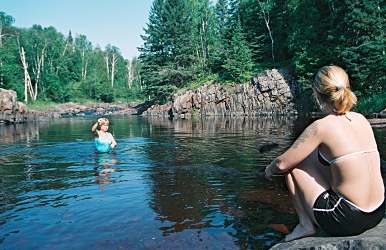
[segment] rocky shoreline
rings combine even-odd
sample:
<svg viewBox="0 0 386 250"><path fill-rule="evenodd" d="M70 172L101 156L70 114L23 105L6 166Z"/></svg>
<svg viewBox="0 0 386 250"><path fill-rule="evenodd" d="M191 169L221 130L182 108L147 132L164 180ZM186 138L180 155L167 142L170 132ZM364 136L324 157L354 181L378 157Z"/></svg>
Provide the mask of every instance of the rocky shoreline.
<svg viewBox="0 0 386 250"><path fill-rule="evenodd" d="M321 234L318 236L313 237L309 237L285 243L280 243L269 249L274 250L293 250L297 249L310 250L323 250L332 249L336 250L343 249L386 249L386 219L383 219L380 224L373 228L361 234L356 236L344 237L331 237Z"/></svg>
<svg viewBox="0 0 386 250"><path fill-rule="evenodd" d="M87 104L67 103L62 104L57 104L54 108L46 110L45 112L53 114L58 117L63 117L86 116L105 116L114 114L120 114L129 115L136 114L137 110L129 105L121 103L115 104L105 103Z"/></svg>
<svg viewBox="0 0 386 250"><path fill-rule="evenodd" d="M136 108L124 103L113 104L105 103L85 104L69 103L59 104L53 107L48 108L44 111L38 110L28 109L24 103L18 101L16 92L12 90L0 89L0 123L4 123L9 124L31 122L65 117L84 116L105 116L115 114L119 114L130 115L135 114L138 112Z"/></svg>

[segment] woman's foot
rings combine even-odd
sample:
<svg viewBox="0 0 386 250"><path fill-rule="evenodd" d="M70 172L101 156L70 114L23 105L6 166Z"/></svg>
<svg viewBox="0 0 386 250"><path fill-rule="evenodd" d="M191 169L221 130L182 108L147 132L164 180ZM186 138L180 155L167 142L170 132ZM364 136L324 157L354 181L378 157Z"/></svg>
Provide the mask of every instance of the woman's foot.
<svg viewBox="0 0 386 250"><path fill-rule="evenodd" d="M316 229L315 228L312 224L307 226L304 226L300 224L298 224L291 233L286 235L284 239L285 243L286 242L310 236L316 233Z"/></svg>

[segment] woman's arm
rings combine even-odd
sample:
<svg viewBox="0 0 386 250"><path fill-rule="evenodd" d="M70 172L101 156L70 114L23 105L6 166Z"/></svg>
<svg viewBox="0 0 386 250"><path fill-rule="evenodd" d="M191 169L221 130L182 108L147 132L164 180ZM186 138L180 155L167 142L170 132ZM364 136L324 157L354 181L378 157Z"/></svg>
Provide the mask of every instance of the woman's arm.
<svg viewBox="0 0 386 250"><path fill-rule="evenodd" d="M316 121L309 125L287 151L278 157L266 168L265 173L267 178L270 179L272 175L280 173L284 173L288 171L297 165L302 161L320 145L321 141L321 128L320 121Z"/></svg>
<svg viewBox="0 0 386 250"><path fill-rule="evenodd" d="M110 134L112 139L112 142L110 146L112 149L116 147L117 146L117 142L116 142L114 137Z"/></svg>
<svg viewBox="0 0 386 250"><path fill-rule="evenodd" d="M96 133L98 124L100 123L98 122L97 122L92 126L91 131L94 133Z"/></svg>

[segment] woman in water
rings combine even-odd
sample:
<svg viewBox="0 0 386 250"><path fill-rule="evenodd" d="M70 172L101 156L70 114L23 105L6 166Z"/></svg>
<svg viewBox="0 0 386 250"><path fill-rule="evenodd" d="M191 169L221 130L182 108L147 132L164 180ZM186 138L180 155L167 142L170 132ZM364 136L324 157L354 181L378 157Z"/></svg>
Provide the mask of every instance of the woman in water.
<svg viewBox="0 0 386 250"><path fill-rule="evenodd" d="M350 89L348 74L341 68L336 66L324 66L317 73L313 85L313 90L317 103L326 116L310 124L289 149L273 161L265 170L266 178L271 179L272 175L284 173L292 200L299 219L299 223L290 234L285 237L285 242L315 234L317 225L332 236L346 236L359 234L377 225L385 215L385 191L380 169L380 157L372 129L365 117L358 113L350 111L357 99Z"/></svg>
<svg viewBox="0 0 386 250"><path fill-rule="evenodd" d="M117 146L117 144L112 134L108 132L107 132L109 128L109 120L105 118L99 118L97 122L92 126L91 131L96 134L95 142L96 148L98 152L103 153L109 152L109 151Z"/></svg>

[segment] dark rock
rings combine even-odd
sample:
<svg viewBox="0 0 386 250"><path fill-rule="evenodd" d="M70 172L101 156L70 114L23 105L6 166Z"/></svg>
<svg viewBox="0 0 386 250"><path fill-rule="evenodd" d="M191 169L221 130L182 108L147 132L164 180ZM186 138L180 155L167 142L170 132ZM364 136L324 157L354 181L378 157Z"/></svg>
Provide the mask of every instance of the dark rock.
<svg viewBox="0 0 386 250"><path fill-rule="evenodd" d="M303 249L304 250L310 249L314 250L335 249L333 250L346 249L386 249L386 221L384 218L380 224L373 228L361 234L356 236L344 237L309 237L301 239L286 243L281 243L276 245L271 248L271 250Z"/></svg>
<svg viewBox="0 0 386 250"><path fill-rule="evenodd" d="M279 146L277 143L269 143L267 144L266 144L262 146L259 148L259 152L262 153L267 152Z"/></svg>
<svg viewBox="0 0 386 250"><path fill-rule="evenodd" d="M148 110L153 104L154 106L154 101L146 101L143 103L139 104L133 107L137 110L137 115L141 115L144 111Z"/></svg>

